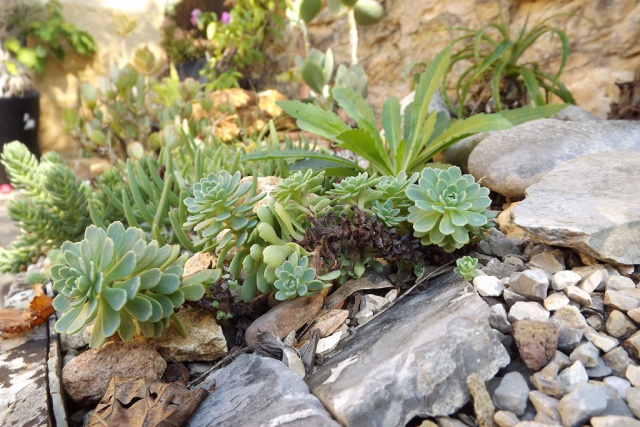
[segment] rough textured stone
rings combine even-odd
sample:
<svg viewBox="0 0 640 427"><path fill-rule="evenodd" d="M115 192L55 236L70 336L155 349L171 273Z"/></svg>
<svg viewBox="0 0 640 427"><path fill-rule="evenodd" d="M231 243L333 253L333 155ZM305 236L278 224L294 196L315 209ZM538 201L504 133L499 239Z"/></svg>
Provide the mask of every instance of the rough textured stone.
<svg viewBox="0 0 640 427"><path fill-rule="evenodd" d="M321 309L324 297L323 292L312 297L306 298L298 298L294 300L284 302L260 317L250 325L245 334L245 341L250 345L257 342L257 335L261 332L271 332L283 340L289 333L300 328L315 316Z"/></svg>
<svg viewBox="0 0 640 427"><path fill-rule="evenodd" d="M632 319L638 324L640 325L640 308L637 308L627 311L627 315Z"/></svg>
<svg viewBox="0 0 640 427"><path fill-rule="evenodd" d="M467 383L473 402L476 419L480 427L492 427L495 410L491 397L487 390L485 382L478 374L472 373L467 378Z"/></svg>
<svg viewBox="0 0 640 427"><path fill-rule="evenodd" d="M181 320L187 331L187 336L183 337L173 325L164 332L162 336L151 341L160 355L166 360L174 362L214 361L223 357L227 352L227 344L221 328L212 314L188 307L184 307L177 313L177 317Z"/></svg>
<svg viewBox="0 0 640 427"><path fill-rule="evenodd" d="M636 417L640 419L640 387L632 387L627 390L626 395L628 404L631 410Z"/></svg>
<svg viewBox="0 0 640 427"><path fill-rule="evenodd" d="M561 249L549 252L544 252L533 256L530 261L529 264L533 267L539 268L545 271L553 274L565 270L564 253Z"/></svg>
<svg viewBox="0 0 640 427"><path fill-rule="evenodd" d="M527 367L533 371L537 371L546 365L552 356L555 354L558 342L558 329L547 322L536 321L528 319L524 319L513 324L512 327L513 336L519 351L520 357ZM517 415L523 415L514 411Z"/></svg>
<svg viewBox="0 0 640 427"><path fill-rule="evenodd" d="M348 317L350 311L335 309L319 317L304 335L300 337L299 342L309 338L311 333L315 329L319 329L320 337L323 338L331 334L343 324Z"/></svg>
<svg viewBox="0 0 640 427"><path fill-rule="evenodd" d="M596 366L586 369L587 374L590 379L601 379L608 376L612 374L612 369L606 365L602 357L597 357L596 362Z"/></svg>
<svg viewBox="0 0 640 427"><path fill-rule="evenodd" d="M492 133L477 145L469 157L469 170L472 175L486 177L482 184L489 188L508 197L518 199L525 195L525 189L540 181L545 174L562 164L576 157L594 154L602 158L601 153L616 150L640 150L640 125L623 121L593 122L567 122L551 119L541 119L522 124L508 130ZM521 226L516 219L516 225Z"/></svg>
<svg viewBox="0 0 640 427"><path fill-rule="evenodd" d="M550 419L556 423L560 423L560 417L558 412L558 408L559 400L550 396L548 396L536 390L529 392L529 398L538 413L543 413Z"/></svg>
<svg viewBox="0 0 640 427"><path fill-rule="evenodd" d="M225 427L257 425L272 425L334 427L339 427L316 397L312 395L304 381L282 363L276 360L255 355L242 354L228 366L207 377L199 386L206 389L215 388L201 404L185 426L192 427L211 427L216 426Z"/></svg>
<svg viewBox="0 0 640 427"><path fill-rule="evenodd" d="M616 291L626 289L632 289L636 287L634 283L630 278L622 276L611 276L606 284L606 290L612 290Z"/></svg>
<svg viewBox="0 0 640 427"><path fill-rule="evenodd" d="M583 278L579 286L579 288L588 293L593 292L597 290L603 290L600 285L603 285L603 273L600 271L594 271L594 272Z"/></svg>
<svg viewBox="0 0 640 427"><path fill-rule="evenodd" d="M587 325L586 321L578 309L572 306L565 306L554 312L550 319L550 323L558 328L559 333L558 348L564 351L571 351L579 344L583 337L584 332L583 330Z"/></svg>
<svg viewBox="0 0 640 427"><path fill-rule="evenodd" d="M519 419L514 413L507 411L497 411L494 416L494 420L496 424L500 427L512 427L519 423Z"/></svg>
<svg viewBox="0 0 640 427"><path fill-rule="evenodd" d="M540 304L536 302L516 302L509 311L509 321L513 323L514 322L525 319L529 319L543 322L548 320L550 315L548 311Z"/></svg>
<svg viewBox="0 0 640 427"><path fill-rule="evenodd" d="M626 391L632 386L628 380L615 376L611 376L603 379L603 383L611 387L613 387L621 398L626 400Z"/></svg>
<svg viewBox="0 0 640 427"><path fill-rule="evenodd" d="M623 347L619 346L610 351L603 356L603 359L607 365L611 368L614 374L618 376L623 377L625 372L627 368L632 362L628 354Z"/></svg>
<svg viewBox="0 0 640 427"><path fill-rule="evenodd" d="M497 277L493 276L478 276L473 279L473 284L476 289L481 296L488 296L497 297L501 295L504 290L504 284Z"/></svg>
<svg viewBox="0 0 640 427"><path fill-rule="evenodd" d="M614 310L610 313L606 323L607 332L611 335L617 338L621 338L629 335L635 332L637 329L636 325L626 316L618 310Z"/></svg>
<svg viewBox="0 0 640 427"><path fill-rule="evenodd" d="M633 197L636 190L635 183L640 180L640 152L620 151L609 153L605 156L597 154L580 157L568 161L542 177L537 183L527 188L527 197L513 210L514 222L533 235L535 239L547 244L568 247L587 253L602 260L625 264L640 264L640 199ZM594 174L593 170L608 170L608 174ZM640 135L640 123L636 125L636 132ZM636 137L636 145L640 146L640 137ZM497 170L501 168L496 165L492 165Z"/></svg>
<svg viewBox="0 0 640 427"><path fill-rule="evenodd" d="M558 398L562 397L565 393L565 384L559 379L558 374L559 365L555 362L551 362L541 370L535 373L531 377L531 382L536 389L546 395Z"/></svg>
<svg viewBox="0 0 640 427"><path fill-rule="evenodd" d="M640 305L636 299L631 296L624 294L622 290L621 291L607 290L604 295L604 304L622 311L625 312L635 309Z"/></svg>
<svg viewBox="0 0 640 427"><path fill-rule="evenodd" d="M627 378L634 387L640 387L640 366L633 365L629 365L625 373L626 378Z"/></svg>
<svg viewBox="0 0 640 427"><path fill-rule="evenodd" d="M568 305L570 301L568 297L563 293L551 293L548 297L544 299L543 304L546 310L551 311L549 312L555 311L563 307Z"/></svg>
<svg viewBox="0 0 640 427"><path fill-rule="evenodd" d="M598 363L599 350L592 343L589 342L578 345L580 346L576 347L570 355L570 359L572 362L579 361L587 368L595 367Z"/></svg>
<svg viewBox="0 0 640 427"><path fill-rule="evenodd" d="M595 331L592 327L586 326L584 330L584 335L587 339L589 341L604 352L607 353L618 345L618 340L608 335Z"/></svg>
<svg viewBox="0 0 640 427"><path fill-rule="evenodd" d="M590 422L592 427L640 427L640 421L634 419L629 417L610 415L606 416L598 417L591 417Z"/></svg>
<svg viewBox="0 0 640 427"><path fill-rule="evenodd" d="M592 301L591 297L589 293L576 286L569 286L564 289L564 291L570 300L574 301L583 306L589 307L592 305Z"/></svg>
<svg viewBox="0 0 640 427"><path fill-rule="evenodd" d="M570 366L561 371L558 377L565 387L565 391L569 392L578 384L587 383L589 378L586 372L585 368L580 361L576 361Z"/></svg>
<svg viewBox="0 0 640 427"><path fill-rule="evenodd" d="M504 334L510 333L510 324L508 320L506 310L502 304L496 304L490 307L489 322L490 326L495 329Z"/></svg>
<svg viewBox="0 0 640 427"><path fill-rule="evenodd" d="M360 329L356 335L342 341L335 352L325 358L323 365L314 372L308 382L314 392L342 425L365 425L374 427L384 425L402 425L415 416L445 416L460 408L469 398L466 379L470 373L475 372L486 381L510 361L495 332L488 327L489 308L465 281L452 275L438 277L423 293L408 296Z"/></svg>
<svg viewBox="0 0 640 427"><path fill-rule="evenodd" d="M89 406L94 405L102 398L112 377L116 376L128 378L149 377L160 379L167 365L150 343L144 342L128 342L114 341L107 343L99 349L92 349L85 352L70 361L63 369L63 387L74 402L79 405Z"/></svg>
<svg viewBox="0 0 640 427"><path fill-rule="evenodd" d="M510 411L519 416L524 414L528 400L528 396L530 391L526 382L520 373L516 372L510 372L503 377L498 388L494 391L493 400L496 407L502 410Z"/></svg>
<svg viewBox="0 0 640 427"><path fill-rule="evenodd" d="M542 302L546 298L549 285L549 280L546 274L540 270L525 270L525 271L512 274L509 280L511 290L532 300Z"/></svg>
<svg viewBox="0 0 640 427"><path fill-rule="evenodd" d="M599 415L605 411L607 407L607 398L602 392L599 387L591 384L584 383L576 386L574 390L562 398L558 404L558 408L562 421L563 426L568 427L576 427L585 423L592 417Z"/></svg>
<svg viewBox="0 0 640 427"><path fill-rule="evenodd" d="M553 289L559 291L563 290L569 286L573 286L579 283L581 279L580 275L574 272L565 270L564 271L560 271L554 274L552 280L551 284Z"/></svg>

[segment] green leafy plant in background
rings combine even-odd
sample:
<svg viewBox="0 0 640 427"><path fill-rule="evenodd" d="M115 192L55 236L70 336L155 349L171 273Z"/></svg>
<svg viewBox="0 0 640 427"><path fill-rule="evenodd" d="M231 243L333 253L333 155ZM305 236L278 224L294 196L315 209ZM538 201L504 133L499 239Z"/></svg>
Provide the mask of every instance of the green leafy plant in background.
<svg viewBox="0 0 640 427"><path fill-rule="evenodd" d="M314 106L295 101L279 101L278 105L296 119L299 128L333 141L339 146L353 152L369 162L369 170L382 175L396 175L402 171L409 173L418 172L440 151L467 136L481 132L506 129L524 121L545 117L563 109L565 105L549 105L542 107L532 107L495 114L478 115L465 119L449 119L445 113L429 110L431 99L440 84L449 65L450 49L446 49L437 55L422 74L415 92L415 100L402 112L398 98L392 97L386 101L382 110L382 124L384 136L379 133L374 113L360 94L349 88L336 88L331 92L337 103L358 125L358 129L352 129L337 116ZM302 156L304 153L264 153L262 158L293 156ZM351 163L352 170L362 170L356 163ZM317 156L313 153L305 153L310 159Z"/></svg>
<svg viewBox="0 0 640 427"><path fill-rule="evenodd" d="M136 331L147 337L158 337L170 325L171 320L185 336L187 334L184 327L173 312L187 300L192 301L199 300L205 293L204 283L214 276L214 270L204 270L185 279L181 278L186 256L180 256L180 247L167 245L160 247L156 241L148 242L144 232L136 227L125 228L121 222L113 222L106 230L93 226L87 228L82 241L75 243L68 241L60 247L65 262L51 266L54 289L60 293L53 301L55 309L64 313L56 323L55 328L57 332L71 334L81 331L88 323L95 321L89 344L91 348L98 348L104 344L107 338L117 333L125 341L130 341Z"/></svg>
<svg viewBox="0 0 640 427"><path fill-rule="evenodd" d="M451 167L445 171L432 168L424 168L417 183L409 185L406 191L407 197L414 202L414 206L409 207L408 221L412 223L415 237L421 238L423 246L434 244L441 247L448 252L452 252L470 242L471 238L480 235L491 226L489 221L493 216L492 212L487 210L491 202L488 189L477 184L472 176L468 174L463 175L458 167Z"/></svg>
<svg viewBox="0 0 640 427"><path fill-rule="evenodd" d="M452 42L451 47L463 45L452 54L447 74L458 64L470 64L460 75L455 82L456 109L447 99L450 108L457 111L459 117L464 117L482 112L498 111L530 105L541 106L549 103L553 94L566 103L576 104L573 96L560 79L570 54L570 42L564 30L548 25L558 14L538 21L530 28L528 16L518 34L512 34L506 21L500 0L500 23L492 22L476 30L465 28L452 28L451 31L460 31L464 34ZM548 34L557 37L561 47L560 61L555 72L544 72L536 61L523 62L522 58L536 42ZM446 78L442 83L441 92L446 93Z"/></svg>
<svg viewBox="0 0 640 427"><path fill-rule="evenodd" d="M467 282L472 282L475 277L478 276L478 272L476 268L478 264L478 259L468 256L464 256L456 261L456 267L454 268L454 272L459 275L463 277Z"/></svg>
<svg viewBox="0 0 640 427"><path fill-rule="evenodd" d="M67 240L81 237L86 227L91 224L88 205L91 194L91 188L76 177L74 173L55 152L45 154L39 162L26 146L19 142L15 141L4 145L1 160L7 172L12 186L24 192L9 203L9 216L21 229L20 235L6 248L0 248L0 271L4 272L9 271L16 272L20 269L36 261L38 257L57 247Z"/></svg>
<svg viewBox="0 0 640 427"><path fill-rule="evenodd" d="M277 278L274 283L274 286L277 291L274 297L278 300L292 300L299 296L313 296L322 290L332 285L316 278L316 270L313 268L309 268L309 259L305 256L300 257L297 253L293 253L289 257L282 265L276 268L275 273Z"/></svg>

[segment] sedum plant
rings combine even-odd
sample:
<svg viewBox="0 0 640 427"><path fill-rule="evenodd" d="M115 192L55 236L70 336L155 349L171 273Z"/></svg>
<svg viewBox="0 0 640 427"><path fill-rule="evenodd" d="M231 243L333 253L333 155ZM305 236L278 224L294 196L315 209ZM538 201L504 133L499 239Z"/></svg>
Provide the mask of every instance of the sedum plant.
<svg viewBox="0 0 640 427"><path fill-rule="evenodd" d="M316 278L316 270L309 267L309 260L307 256L300 256L294 252L282 265L276 268L275 273L278 279L274 281L274 286L277 291L275 295L276 299L281 301L294 299L299 296L313 296L323 289L332 286Z"/></svg>
<svg viewBox="0 0 640 427"><path fill-rule="evenodd" d="M40 255L45 254L50 250L58 247L67 240L80 238L86 227L91 224L88 205L91 194L89 186L76 177L74 173L57 154L52 152L44 155L39 162L26 146L19 142L15 141L5 145L0 158L8 174L12 186L23 191L20 195L11 201L8 208L10 218L21 228L21 234L6 248L0 248L0 272L10 271L15 272L36 260Z"/></svg>
<svg viewBox="0 0 640 427"><path fill-rule="evenodd" d="M456 260L456 267L454 268L454 272L463 277L467 281L471 282L478 274L476 268L478 264L478 259L469 256L465 256Z"/></svg>
<svg viewBox="0 0 640 427"><path fill-rule="evenodd" d="M71 334L78 332L90 322L95 321L89 344L91 348L98 348L104 344L107 338L117 333L125 341L130 341L136 331L147 337L159 337L172 320L184 334L184 327L174 314L174 309L178 308L187 300L193 301L201 299L205 291L203 283L213 277L214 271L204 270L185 279L181 278L186 256L180 256L180 247L167 245L160 247L156 241L147 242L145 233L140 229L133 227L125 229L121 222L112 222L106 231L93 225L87 228L83 240L77 243L65 242L61 248L64 262L52 266L51 271L54 289L59 292L53 303L55 309L64 313L56 323L55 328L57 332Z"/></svg>
<svg viewBox="0 0 640 427"><path fill-rule="evenodd" d="M491 202L488 189L477 184L470 174L463 175L458 167L451 167L446 170L426 168L422 171L418 184L410 184L406 191L407 196L415 203L409 209L408 221L413 224L414 236L420 238L423 245L429 245L434 244L441 247L448 252L452 252L470 242L470 235L479 235L489 226L489 220L493 215L487 209Z"/></svg>

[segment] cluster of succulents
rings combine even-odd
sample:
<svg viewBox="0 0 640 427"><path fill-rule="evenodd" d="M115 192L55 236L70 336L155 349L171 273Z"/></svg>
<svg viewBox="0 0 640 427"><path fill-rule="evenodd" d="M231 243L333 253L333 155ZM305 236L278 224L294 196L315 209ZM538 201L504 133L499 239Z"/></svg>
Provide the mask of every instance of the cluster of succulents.
<svg viewBox="0 0 640 427"><path fill-rule="evenodd" d="M55 309L64 313L56 323L55 328L57 332L71 334L81 331L90 322L94 322L89 345L93 348L98 348L111 336L117 333L125 341L131 340L136 331L147 337L160 336L172 320L180 330L184 331L184 327L173 312L187 300L194 301L203 297L205 290L203 283L211 279L214 274L214 270L204 270L183 280L182 272L186 256L180 256L180 246L160 245L155 241L148 241L143 230L133 227L125 228L121 222L112 222L106 231L93 225L86 229L83 240L76 243L66 241L61 248L63 262L52 266L51 270L54 289L60 293L53 301Z"/></svg>
<svg viewBox="0 0 640 427"><path fill-rule="evenodd" d="M466 280L470 282L479 274L476 268L478 264L478 259L469 256L465 256L460 258L456 262L456 267L454 268L454 272L462 277Z"/></svg>

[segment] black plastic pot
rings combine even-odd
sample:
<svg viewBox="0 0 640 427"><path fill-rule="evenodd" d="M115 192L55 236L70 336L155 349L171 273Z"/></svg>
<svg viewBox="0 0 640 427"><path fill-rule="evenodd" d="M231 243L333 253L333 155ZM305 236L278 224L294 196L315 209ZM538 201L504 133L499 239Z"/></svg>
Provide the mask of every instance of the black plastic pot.
<svg viewBox="0 0 640 427"><path fill-rule="evenodd" d="M6 143L16 140L21 142L27 146L31 152L39 158L40 152L38 141L39 117L39 102L40 96L37 91L30 91L25 93L23 97L0 98L0 149ZM4 168L0 163L0 183L7 183L8 179Z"/></svg>
<svg viewBox="0 0 640 427"><path fill-rule="evenodd" d="M187 78L192 78L199 81L201 83L207 83L206 77L200 75L200 71L206 67L207 63L207 58L199 58L199 59L181 62L176 65L176 70L181 81L183 81Z"/></svg>

